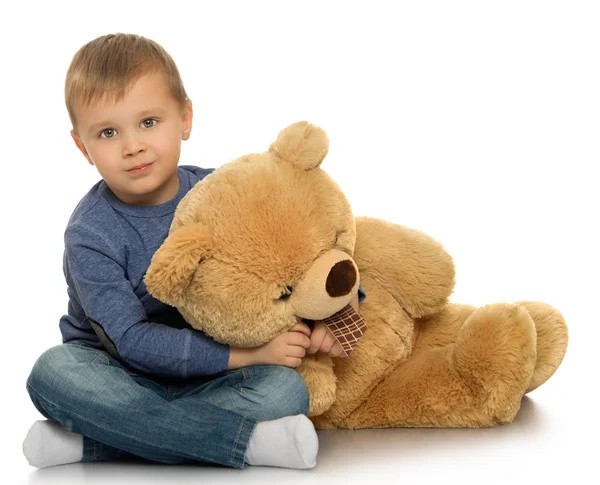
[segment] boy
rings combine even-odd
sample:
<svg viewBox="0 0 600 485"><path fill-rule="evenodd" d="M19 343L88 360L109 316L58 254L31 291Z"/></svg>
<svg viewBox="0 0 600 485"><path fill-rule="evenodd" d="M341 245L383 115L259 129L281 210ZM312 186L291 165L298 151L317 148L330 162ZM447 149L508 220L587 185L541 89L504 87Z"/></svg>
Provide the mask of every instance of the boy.
<svg viewBox="0 0 600 485"><path fill-rule="evenodd" d="M153 254L167 236L175 208L190 188L213 170L178 165L182 140L187 140L191 134L193 111L172 58L155 42L132 34L105 35L84 45L73 58L66 77L65 99L73 127L71 134L79 150L103 177L77 205L65 232L64 268L69 294L68 314L59 321L64 344L49 349L36 361L26 386L37 409L50 420L35 422L23 443L23 451L32 466L41 467L73 462L142 458L167 463L199 461L240 468L250 464L311 469L316 463L318 442L314 427L306 415L310 403L306 386L295 370L306 352L324 351L335 357L342 349L320 325L312 332L303 322L261 347L240 350L218 343L186 325L178 311L149 296L142 280Z"/></svg>

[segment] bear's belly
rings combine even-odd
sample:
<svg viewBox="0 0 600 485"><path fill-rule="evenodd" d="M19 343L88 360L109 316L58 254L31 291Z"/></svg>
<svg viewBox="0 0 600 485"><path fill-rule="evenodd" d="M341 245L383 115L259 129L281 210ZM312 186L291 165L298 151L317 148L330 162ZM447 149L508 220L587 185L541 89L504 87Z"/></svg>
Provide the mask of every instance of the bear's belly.
<svg viewBox="0 0 600 485"><path fill-rule="evenodd" d="M414 343L414 321L400 306L393 297L374 282L364 277L362 279L367 297L358 310L367 323L367 330L348 358L333 358L335 374L337 378L336 399L333 406L322 416L333 424L341 420L364 402L374 387L404 360L410 356Z"/></svg>

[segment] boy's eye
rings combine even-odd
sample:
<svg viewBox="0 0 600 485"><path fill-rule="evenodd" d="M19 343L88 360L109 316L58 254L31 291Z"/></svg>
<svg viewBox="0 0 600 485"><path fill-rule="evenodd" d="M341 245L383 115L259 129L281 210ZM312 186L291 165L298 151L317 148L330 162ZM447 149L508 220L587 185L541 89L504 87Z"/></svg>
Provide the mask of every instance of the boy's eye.
<svg viewBox="0 0 600 485"><path fill-rule="evenodd" d="M118 132L114 129L112 128L108 128L101 131L99 136L102 138L110 138L114 137L117 133ZM140 124L141 127L146 128L150 128L154 126L158 123L158 120L154 119L144 119Z"/></svg>
<svg viewBox="0 0 600 485"><path fill-rule="evenodd" d="M155 126L157 122L157 120L153 119L146 119L141 122L141 126L145 128L149 128Z"/></svg>
<svg viewBox="0 0 600 485"><path fill-rule="evenodd" d="M111 138L116 134L116 130L115 130L111 128L101 130L100 137L107 138Z"/></svg>

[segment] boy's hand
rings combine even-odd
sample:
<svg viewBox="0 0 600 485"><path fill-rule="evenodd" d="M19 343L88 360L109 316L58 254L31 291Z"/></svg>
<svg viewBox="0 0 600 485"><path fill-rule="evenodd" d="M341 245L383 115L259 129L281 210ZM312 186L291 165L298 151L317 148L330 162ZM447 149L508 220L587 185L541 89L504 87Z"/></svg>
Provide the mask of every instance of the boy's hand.
<svg viewBox="0 0 600 485"><path fill-rule="evenodd" d="M331 357L338 357L344 354L341 346L334 336L321 321L315 321L312 333L310 336L310 346L306 353L311 355L321 351ZM358 293L356 293L350 303L353 309L358 313Z"/></svg>
<svg viewBox="0 0 600 485"><path fill-rule="evenodd" d="M311 332L309 327L305 324L299 322L287 332L279 335L269 342L259 347L243 349L231 347L228 369L233 369L250 365L281 365L294 368L300 365L305 354L310 345L310 338Z"/></svg>
<svg viewBox="0 0 600 485"><path fill-rule="evenodd" d="M315 321L313 329L310 338L310 346L306 352L311 355L320 352L324 353L332 357L338 357L343 354L343 349L332 333L330 332L322 321Z"/></svg>

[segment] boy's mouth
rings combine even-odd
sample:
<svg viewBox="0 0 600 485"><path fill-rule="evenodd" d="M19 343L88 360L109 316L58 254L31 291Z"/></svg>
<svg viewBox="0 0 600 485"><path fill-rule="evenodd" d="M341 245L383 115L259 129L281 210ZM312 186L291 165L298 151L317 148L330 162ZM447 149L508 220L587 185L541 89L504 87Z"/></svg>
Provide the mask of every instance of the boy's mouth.
<svg viewBox="0 0 600 485"><path fill-rule="evenodd" d="M139 165L131 168L126 171L130 173L132 174L136 174L141 173L149 168L152 164L152 162L150 163L141 164Z"/></svg>

